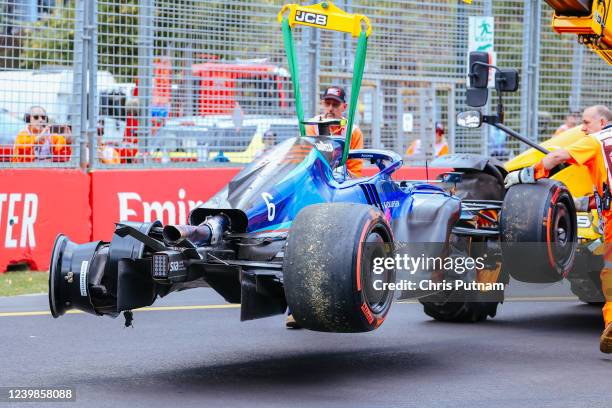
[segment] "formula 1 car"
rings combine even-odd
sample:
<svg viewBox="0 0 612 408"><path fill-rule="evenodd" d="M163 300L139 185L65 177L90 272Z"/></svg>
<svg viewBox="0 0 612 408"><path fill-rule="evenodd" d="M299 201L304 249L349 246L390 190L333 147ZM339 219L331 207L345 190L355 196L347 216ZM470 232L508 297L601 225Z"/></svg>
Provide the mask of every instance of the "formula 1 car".
<svg viewBox="0 0 612 408"><path fill-rule="evenodd" d="M375 251L365 251L363 243L424 242L447 243L457 239L497 242L504 235L511 237L511 221L523 216L524 207L519 197L503 201L461 200L438 186L417 182L393 181L390 175L403 164L397 153L371 149L352 151L348 158L373 160L381 169L376 175L356 179L344 178L344 173L334 174L334 168L341 162L344 140L321 136L294 138L286 141L245 168L220 192L190 214L189 225L165 225L159 223L118 223L111 242L92 242L78 246L62 234L55 240L50 271L49 296L51 312L55 318L74 308L96 315L117 316L120 312L151 305L157 297L188 288L210 286L229 302L241 304L241 319L245 320L283 313L288 305L299 324L313 330L337 332L357 332L373 330L383 322L393 300L393 290L374 290L374 281L395 282L395 274L391 269L381 276L373 272L372 261L374 257L393 257L392 246L379 245ZM549 228L576 228L559 208L571 209L572 201L566 189L557 181L524 187L539 210L553 209L553 221ZM494 315L498 302L483 301L483 297L453 302L453 315L446 319L479 320ZM560 275L570 261L562 258L548 273ZM442 302L439 297L425 302L432 311ZM499 229L488 220L499 217ZM505 281L504 275L498 273L494 281ZM541 260L546 269L548 258Z"/></svg>
<svg viewBox="0 0 612 408"><path fill-rule="evenodd" d="M205 286L213 288L229 302L241 304L241 321L285 313L288 306L298 324L307 329L332 332L361 332L374 330L382 324L394 299L395 268L375 271L374 260L394 258L398 244L435 243L442 253L472 254L481 243L489 253L487 264L452 279L506 283L508 274L532 268L554 278L566 272L573 262L576 240L575 212L571 196L562 183L550 181L512 187L516 193L484 200L461 199L452 193L462 180L457 173L447 173L440 184L394 180L390 177L403 164L400 156L394 152L374 149L347 151L351 132L343 139L329 136L329 125L341 125L337 121L318 122L319 137L306 137L301 125L301 136L287 140L243 169L223 190L190 213L188 225L163 225L159 223L118 223L111 242L98 241L77 245L61 234L55 240L49 276L49 304L55 318L74 308L96 315L118 316L123 311L128 325L132 309L151 305L156 298L176 291ZM427 313L441 320L476 321L495 315L500 298L492 298L488 292L458 290L437 290L422 299ZM348 15L326 2L312 7L290 5L290 17L283 19L285 35L296 16L306 21L345 24L352 33L364 16ZM349 178L345 164L348 159L371 161L380 171L371 177ZM534 251L529 258L517 255L517 248L499 244L545 243L545 251ZM545 216L545 222L517 229L522 220ZM444 281L448 272L435 269L431 280ZM362 65L354 77L353 90L358 92ZM297 73L290 57L290 66L294 80ZM360 44L366 36L369 29L360 32ZM348 124L350 130L354 110L350 110ZM298 117L303 122L297 99Z"/></svg>

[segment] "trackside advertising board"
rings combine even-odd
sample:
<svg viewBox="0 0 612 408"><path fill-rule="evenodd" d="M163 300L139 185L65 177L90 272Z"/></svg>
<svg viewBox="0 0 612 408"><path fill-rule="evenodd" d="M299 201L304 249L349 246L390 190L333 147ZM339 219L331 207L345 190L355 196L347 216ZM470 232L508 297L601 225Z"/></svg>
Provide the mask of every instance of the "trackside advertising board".
<svg viewBox="0 0 612 408"><path fill-rule="evenodd" d="M67 235L71 240L79 244L94 240L110 241L117 221L145 222L159 220L166 224L186 224L190 210L206 201L225 186L242 169L237 167L186 169L99 170L86 173L80 170L46 169L8 169L0 171L0 273L5 272L8 265L26 262L31 270L48 270L55 237L60 233ZM434 179L438 174L449 169L407 167L397 171L393 177L398 180L421 180L427 177ZM363 176L376 174L377 168L364 168Z"/></svg>
<svg viewBox="0 0 612 408"><path fill-rule="evenodd" d="M76 242L84 242L89 240L91 227L91 209L89 203L90 177L81 170L39 169L9 169L0 171L0 273L4 272L10 263L27 263L32 270L48 270L49 263L55 236L61 232L67 235Z"/></svg>
<svg viewBox="0 0 612 408"><path fill-rule="evenodd" d="M92 198L91 202L93 218L92 239L97 240L111 240L114 229L114 223L118 221L130 221L145 222L159 220L166 224L186 224L190 210L206 201L225 186L241 168L207 168L205 169L167 169L119 170L104 170L91 172L92 184Z"/></svg>

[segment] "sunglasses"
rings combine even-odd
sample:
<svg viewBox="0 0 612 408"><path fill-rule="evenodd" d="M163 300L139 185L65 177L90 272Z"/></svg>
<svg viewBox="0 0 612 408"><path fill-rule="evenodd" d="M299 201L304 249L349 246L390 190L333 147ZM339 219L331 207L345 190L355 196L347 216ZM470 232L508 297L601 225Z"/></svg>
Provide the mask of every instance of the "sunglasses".
<svg viewBox="0 0 612 408"><path fill-rule="evenodd" d="M47 116L45 115L31 115L31 118L35 120L40 120L38 119L46 121L47 120Z"/></svg>

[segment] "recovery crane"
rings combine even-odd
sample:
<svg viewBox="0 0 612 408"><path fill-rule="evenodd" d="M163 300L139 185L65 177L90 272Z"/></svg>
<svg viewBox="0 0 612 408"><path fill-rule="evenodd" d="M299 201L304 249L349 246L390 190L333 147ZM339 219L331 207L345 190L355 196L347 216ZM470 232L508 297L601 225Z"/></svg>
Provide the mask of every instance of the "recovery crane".
<svg viewBox="0 0 612 408"><path fill-rule="evenodd" d="M545 0L548 5L554 9L552 23L552 27L555 32L563 34L565 33L576 34L579 42L591 48L605 60L608 64L612 64L612 28L608 24L608 20L612 4L612 0Z"/></svg>

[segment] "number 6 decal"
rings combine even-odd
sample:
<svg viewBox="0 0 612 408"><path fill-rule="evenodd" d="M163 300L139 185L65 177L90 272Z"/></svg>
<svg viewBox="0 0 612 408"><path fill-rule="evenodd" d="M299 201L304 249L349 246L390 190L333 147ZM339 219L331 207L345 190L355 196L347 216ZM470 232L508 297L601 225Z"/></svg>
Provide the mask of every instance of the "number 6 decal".
<svg viewBox="0 0 612 408"><path fill-rule="evenodd" d="M268 221L273 221L275 217L275 204L270 201L273 200L273 196L270 194L266 192L265 192L261 194L261 195L266 204L267 208L267 215Z"/></svg>

